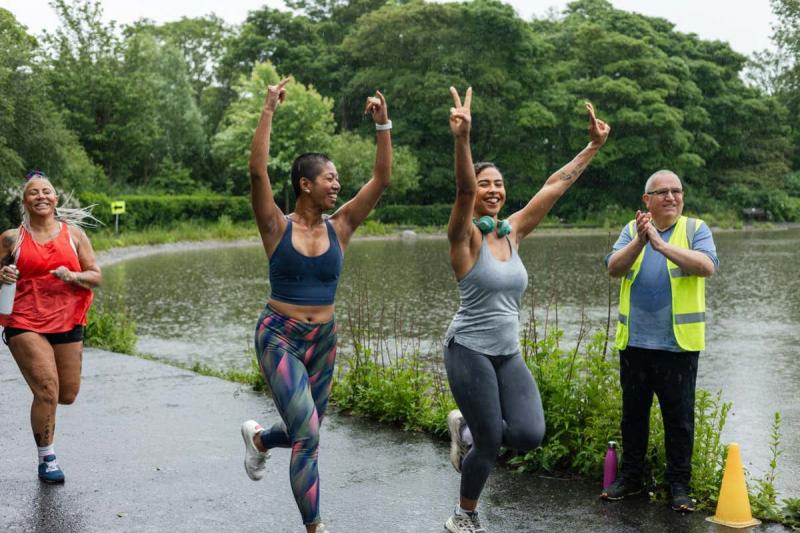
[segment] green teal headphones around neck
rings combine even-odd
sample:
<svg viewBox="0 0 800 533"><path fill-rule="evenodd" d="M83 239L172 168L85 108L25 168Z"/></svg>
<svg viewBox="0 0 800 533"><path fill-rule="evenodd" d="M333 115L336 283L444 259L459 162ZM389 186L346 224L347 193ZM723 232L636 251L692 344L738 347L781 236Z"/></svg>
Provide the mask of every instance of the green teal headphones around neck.
<svg viewBox="0 0 800 533"><path fill-rule="evenodd" d="M484 235L489 233L495 230L495 221L493 217L487 216L483 216L477 219L473 219L473 222ZM499 237L503 237L511 233L512 227L508 220L500 220L497 224L496 232Z"/></svg>

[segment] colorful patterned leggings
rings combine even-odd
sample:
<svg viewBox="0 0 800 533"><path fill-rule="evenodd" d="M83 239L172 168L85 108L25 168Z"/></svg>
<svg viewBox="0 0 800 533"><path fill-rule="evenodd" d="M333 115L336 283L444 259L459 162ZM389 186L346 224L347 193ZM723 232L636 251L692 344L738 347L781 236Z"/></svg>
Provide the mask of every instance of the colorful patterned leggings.
<svg viewBox="0 0 800 533"><path fill-rule="evenodd" d="M290 464L290 479L292 490L304 523L308 525L319 522L319 480L317 463L319 440L319 428L328 403L336 354L336 328L334 319L322 324L309 324L284 316L267 305L259 318L256 329L255 342L259 363L282 421L261 433L262 444L267 448L292 448Z"/></svg>

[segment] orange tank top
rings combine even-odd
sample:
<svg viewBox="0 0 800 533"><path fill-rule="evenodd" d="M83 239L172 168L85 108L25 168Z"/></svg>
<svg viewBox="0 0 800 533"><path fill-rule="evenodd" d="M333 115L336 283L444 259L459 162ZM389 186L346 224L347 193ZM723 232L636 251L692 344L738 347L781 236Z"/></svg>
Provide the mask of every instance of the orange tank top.
<svg viewBox="0 0 800 533"><path fill-rule="evenodd" d="M53 275L51 271L63 266L74 272L80 272L81 268L75 246L66 223L62 223L58 236L43 244L37 243L22 225L19 230L21 242L17 250L16 265L19 273L12 315L0 315L0 325L42 333L59 333L72 330L76 325L86 325L86 317L93 298L92 290L63 281Z"/></svg>

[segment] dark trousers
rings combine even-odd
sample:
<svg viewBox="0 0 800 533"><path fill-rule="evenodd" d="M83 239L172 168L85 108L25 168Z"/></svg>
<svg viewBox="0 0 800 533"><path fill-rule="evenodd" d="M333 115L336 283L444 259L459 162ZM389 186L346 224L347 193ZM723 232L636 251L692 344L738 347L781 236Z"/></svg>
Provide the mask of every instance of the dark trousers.
<svg viewBox="0 0 800 533"><path fill-rule="evenodd" d="M622 421L621 426L623 450L621 473L624 479L634 481L642 480L649 435L649 417L654 392L658 397L664 424L666 457L667 461L666 478L668 482L689 484L691 476L691 463L694 435L694 411L696 380L699 352L674 352L641 348L630 346L620 352L620 378L623 397Z"/></svg>
<svg viewBox="0 0 800 533"><path fill-rule="evenodd" d="M532 450L539 446L543 439L545 431L545 421L540 395L535 381L520 354L495 356L485 355L458 344L452 340L444 350L445 365L451 390L473 437L473 445L463 459L460 495L466 499L478 500L494 464L501 446L522 451Z"/></svg>

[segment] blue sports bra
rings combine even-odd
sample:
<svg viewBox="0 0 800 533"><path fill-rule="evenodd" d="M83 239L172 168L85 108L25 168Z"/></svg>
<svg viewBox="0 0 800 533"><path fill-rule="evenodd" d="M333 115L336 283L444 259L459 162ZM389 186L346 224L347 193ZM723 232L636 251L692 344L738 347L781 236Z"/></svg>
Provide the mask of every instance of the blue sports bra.
<svg viewBox="0 0 800 533"><path fill-rule="evenodd" d="M343 254L335 232L327 217L325 223L330 244L328 250L319 256L309 257L298 252L292 244L292 220L287 218L287 226L281 239L269 261L269 276L271 287L271 298L283 302L298 305L333 305L343 261Z"/></svg>

